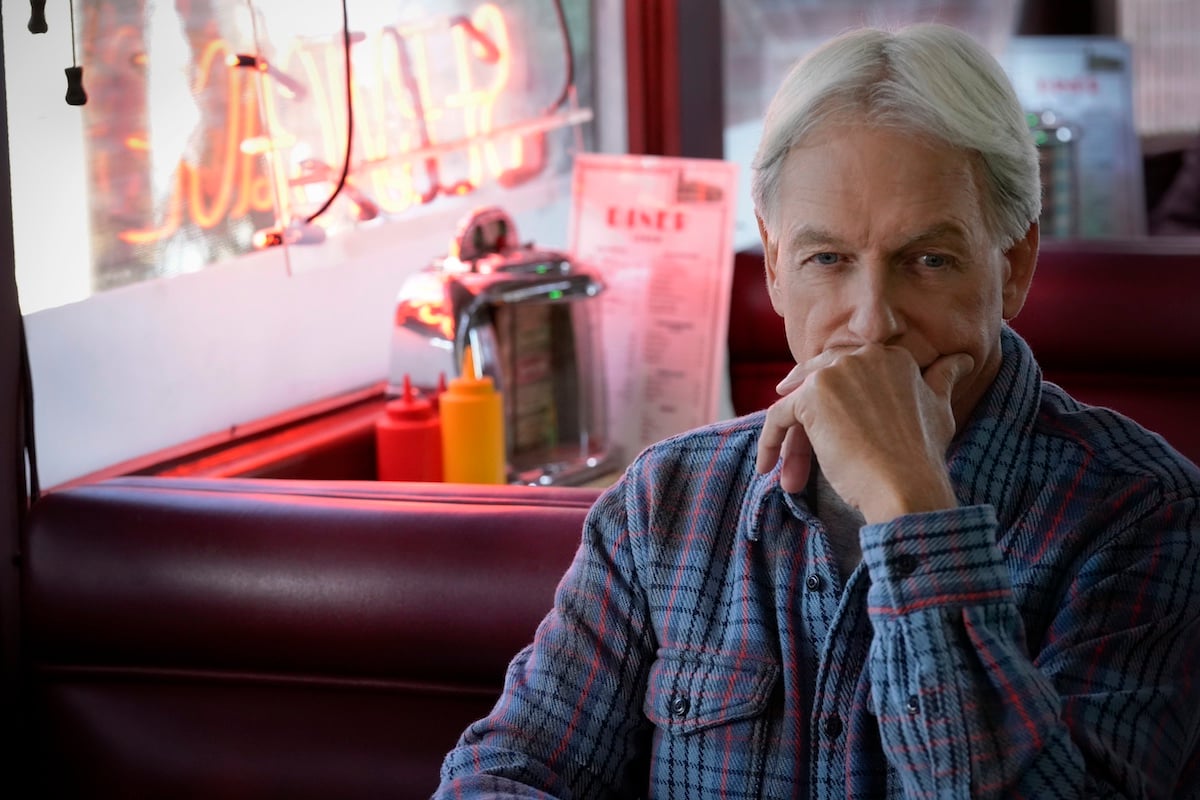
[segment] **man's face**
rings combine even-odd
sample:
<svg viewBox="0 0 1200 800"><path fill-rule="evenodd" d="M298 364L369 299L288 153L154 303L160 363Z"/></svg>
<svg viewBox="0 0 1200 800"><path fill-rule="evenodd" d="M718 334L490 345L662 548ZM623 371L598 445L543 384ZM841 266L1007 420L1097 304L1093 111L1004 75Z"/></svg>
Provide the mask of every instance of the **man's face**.
<svg viewBox="0 0 1200 800"><path fill-rule="evenodd" d="M761 219L769 290L775 310L784 317L790 350L799 364L827 350L854 349L869 342L904 347L923 370L941 355L964 352L974 357L975 369L958 383L952 396L956 419L962 423L990 384L999 369L1001 320L1015 316L1025 298L1036 258L1037 227L1007 252L1001 250L985 226L982 195L971 158L964 151L894 131L864 126L838 126L818 133L786 156L777 204L769 228Z"/></svg>

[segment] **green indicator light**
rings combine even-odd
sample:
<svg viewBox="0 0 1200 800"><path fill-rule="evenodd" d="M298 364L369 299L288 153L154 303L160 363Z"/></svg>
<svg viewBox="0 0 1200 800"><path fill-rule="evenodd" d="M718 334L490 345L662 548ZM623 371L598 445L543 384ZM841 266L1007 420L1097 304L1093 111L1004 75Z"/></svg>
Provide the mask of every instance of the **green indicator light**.
<svg viewBox="0 0 1200 800"><path fill-rule="evenodd" d="M548 266L544 264L539 264L536 269L537 274L541 275L546 274L549 270Z"/></svg>
<svg viewBox="0 0 1200 800"><path fill-rule="evenodd" d="M1031 128L1036 127L1040 121L1039 115L1035 113L1027 113L1026 115L1027 123Z"/></svg>
<svg viewBox="0 0 1200 800"><path fill-rule="evenodd" d="M557 300L563 298L563 292L560 290L553 290L548 293L549 300Z"/></svg>
<svg viewBox="0 0 1200 800"><path fill-rule="evenodd" d="M1037 131L1034 138L1036 146L1042 146L1048 142L1048 137L1045 131Z"/></svg>

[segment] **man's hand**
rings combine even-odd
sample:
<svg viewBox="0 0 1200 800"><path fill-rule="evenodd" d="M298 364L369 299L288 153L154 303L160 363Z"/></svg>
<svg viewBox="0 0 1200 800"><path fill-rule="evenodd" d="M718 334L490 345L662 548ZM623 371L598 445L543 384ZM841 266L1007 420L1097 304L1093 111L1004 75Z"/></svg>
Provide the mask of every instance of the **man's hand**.
<svg viewBox="0 0 1200 800"><path fill-rule="evenodd" d="M814 452L829 483L845 501L859 509L869 523L883 522L904 514L953 507L957 504L945 465L945 453L956 430L950 399L954 385L974 367L974 359L965 352L943 356L921 371L911 354L901 347L867 345L853 350L841 349L826 352L797 367L777 387L783 398L769 407L757 450L757 471L767 473L782 454L781 486L788 492L801 490L807 482Z"/></svg>

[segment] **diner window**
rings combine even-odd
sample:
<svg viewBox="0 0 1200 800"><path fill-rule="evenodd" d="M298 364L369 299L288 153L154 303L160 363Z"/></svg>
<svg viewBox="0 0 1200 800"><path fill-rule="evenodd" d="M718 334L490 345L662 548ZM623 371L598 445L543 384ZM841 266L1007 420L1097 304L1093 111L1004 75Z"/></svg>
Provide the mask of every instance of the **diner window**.
<svg viewBox="0 0 1200 800"><path fill-rule="evenodd" d="M621 29L620 4L611 0L444 0L391 5L358 0L295 4L280 0L100 1L47 7L45 35L27 30L29 6L5 3L3 24L18 289L28 332L43 484L52 485L129 458L381 380L385 374L394 297L404 277L445 252L457 222L474 206L499 204L513 216L523 237L551 247L565 247L573 157L583 150L606 149L603 131L617 128L624 112L612 83L623 69L595 70L596 41ZM68 105L63 67L82 65L86 105ZM604 89L606 126L597 125L597 74L610 75Z"/></svg>

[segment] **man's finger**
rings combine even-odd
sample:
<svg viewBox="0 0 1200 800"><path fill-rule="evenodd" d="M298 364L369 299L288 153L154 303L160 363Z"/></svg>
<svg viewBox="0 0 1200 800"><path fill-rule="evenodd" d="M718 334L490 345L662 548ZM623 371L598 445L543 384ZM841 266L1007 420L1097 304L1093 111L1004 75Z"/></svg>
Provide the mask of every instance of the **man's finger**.
<svg viewBox="0 0 1200 800"><path fill-rule="evenodd" d="M782 396L786 395L801 385L808 376L819 369L833 364L843 352L849 352L850 348L838 348L831 350L825 351L801 364L797 364L779 383L776 387L776 393Z"/></svg>
<svg viewBox="0 0 1200 800"><path fill-rule="evenodd" d="M781 488L790 493L801 491L807 485L811 470L812 456L811 443L805 430L801 425L797 424L788 430L782 448L783 463L780 474Z"/></svg>
<svg viewBox="0 0 1200 800"><path fill-rule="evenodd" d="M949 399L956 384L970 373L974 366L974 358L967 353L955 353L940 357L924 370L924 379L926 383L935 394L942 398Z"/></svg>
<svg viewBox="0 0 1200 800"><path fill-rule="evenodd" d="M783 462L780 473L780 482L785 491L792 492L801 490L807 484L811 468L812 452L810 440L798 418L796 406L797 396L790 396L775 403L768 410L759 439L756 457L756 469L759 474L770 472L782 457Z"/></svg>
<svg viewBox="0 0 1200 800"><path fill-rule="evenodd" d="M797 364L789 373L786 377L777 384L776 391L780 396L786 395L803 383L812 370L807 364Z"/></svg>
<svg viewBox="0 0 1200 800"><path fill-rule="evenodd" d="M778 461L787 433L791 426L786 422L790 414L785 403L781 401L773 405L768 409L758 441L756 460L756 469L759 474L764 474L770 471Z"/></svg>

